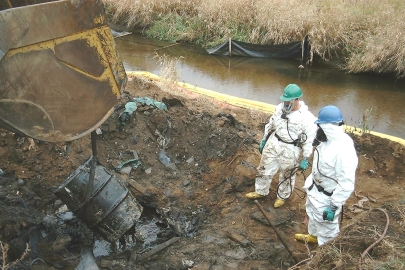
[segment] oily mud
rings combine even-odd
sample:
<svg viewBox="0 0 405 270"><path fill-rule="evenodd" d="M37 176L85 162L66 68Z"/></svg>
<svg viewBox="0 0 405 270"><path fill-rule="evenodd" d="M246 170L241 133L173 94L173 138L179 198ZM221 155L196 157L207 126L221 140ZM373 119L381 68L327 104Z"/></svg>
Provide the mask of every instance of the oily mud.
<svg viewBox="0 0 405 270"><path fill-rule="evenodd" d="M90 135L68 143L53 143L36 141L5 130L0 131L0 238L3 255L0 264L4 269L73 269L83 267L86 256L94 254L94 260L86 260L87 267L92 264L100 269L342 269L375 269L376 265L390 269L404 269L405 254L402 234L405 224L405 160L404 146L369 134L359 136L349 133L354 140L359 159L356 181L356 190L345 205L341 235L333 241L321 247L296 242L293 234L306 232L305 215L305 194L301 188L310 170L297 174L296 190L281 209L272 208L277 187L277 177L272 183L270 195L258 201L270 218L277 234L253 201L246 200L244 194L254 190L255 169L260 160L258 145L263 134L264 125L271 115L259 111L235 107L194 94L171 83L164 83L134 76L130 80L113 114L99 128L96 139L98 163L115 174L144 209L138 222L116 242L110 243L91 230L56 196L55 192L68 176L92 156ZM123 114L125 107L134 97L161 102L167 107L159 107L160 103L138 102L136 110L131 114ZM384 238L362 258L362 254L380 237Z"/></svg>

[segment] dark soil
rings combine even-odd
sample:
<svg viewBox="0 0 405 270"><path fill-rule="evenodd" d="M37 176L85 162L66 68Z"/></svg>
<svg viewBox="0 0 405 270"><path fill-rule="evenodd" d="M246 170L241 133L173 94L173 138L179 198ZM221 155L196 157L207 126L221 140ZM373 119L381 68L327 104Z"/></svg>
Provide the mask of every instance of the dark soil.
<svg viewBox="0 0 405 270"><path fill-rule="evenodd" d="M405 242L403 235L405 224L405 157L404 146L369 134L358 136L350 134L355 142L359 160L356 182L356 191L345 205L341 235L333 241L321 247L299 243L294 240L294 233L306 233L305 214L305 196L301 188L308 171L297 176L296 190L283 207L276 210L272 207L278 182L276 177L272 184L270 195L258 201L270 217L274 226L287 245L287 249L254 203L244 198L244 194L254 190L255 168L260 160L258 144L263 134L264 126L270 115L262 112L235 107L202 97L173 85L164 91L153 81L134 76L129 82L116 110L100 128L101 134L97 135L97 157L100 164L112 171L127 183L127 187L143 207L145 215L152 212L156 217L151 220L161 228L153 244L146 246L136 225L119 240L112 244L107 254L94 256L99 269L309 269L358 269L361 257L368 247L381 237L382 241L364 255L361 263L362 269L405 269ZM34 141L5 130L0 130L0 168L4 172L0 177L0 239L4 256L0 263L5 269L75 269L81 260L80 252L85 247L93 249L95 242L104 240L84 225L81 220L69 214L69 210L54 192L70 175L92 155L90 135L68 143L54 143ZM132 98L146 96L164 102L168 107L167 111L140 104L134 114L121 124L119 116L125 104ZM142 164L128 172L114 170L119 164L134 158L134 150ZM176 237L180 238L152 256L147 253L158 245ZM166 166L159 160L159 154L170 158L171 163ZM389 219L389 226L385 234L384 229Z"/></svg>

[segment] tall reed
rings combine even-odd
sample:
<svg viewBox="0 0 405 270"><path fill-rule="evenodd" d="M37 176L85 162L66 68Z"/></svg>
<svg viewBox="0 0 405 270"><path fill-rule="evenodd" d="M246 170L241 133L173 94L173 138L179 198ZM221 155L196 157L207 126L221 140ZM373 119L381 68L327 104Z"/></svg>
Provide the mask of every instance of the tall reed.
<svg viewBox="0 0 405 270"><path fill-rule="evenodd" d="M142 27L148 36L175 42L186 42L195 43L205 47L209 47L220 44L230 38L241 41L259 44L279 44L302 40L305 36L309 36L312 52L325 60L337 59L342 62L342 68L354 73L364 72L387 73L395 73L398 78L405 77L405 1L401 0L245 0L104 0L105 4L113 22L127 25L129 27Z"/></svg>

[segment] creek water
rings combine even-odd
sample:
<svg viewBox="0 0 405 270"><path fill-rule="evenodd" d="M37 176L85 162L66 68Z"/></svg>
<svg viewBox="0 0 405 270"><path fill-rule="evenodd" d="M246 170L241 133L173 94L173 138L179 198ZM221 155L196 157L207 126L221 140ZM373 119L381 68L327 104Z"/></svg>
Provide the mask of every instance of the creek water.
<svg viewBox="0 0 405 270"><path fill-rule="evenodd" d="M355 127L359 127L364 118L368 129L398 137L405 138L405 120L402 107L405 103L405 80L397 80L392 76L382 76L366 74L349 74L339 70L325 62L314 62L310 67L300 68L301 60L283 60L232 56L234 57L210 55L202 48L195 46L169 43L145 37L138 32L115 39L118 51L122 59L126 71L147 71L160 76L161 71L157 57L165 55L170 59L178 59L176 67L179 74L179 81L218 92L246 99L264 102L276 105L280 102L279 98L285 86L291 83L295 83L301 87L304 94L303 99L315 116L322 107L330 104L338 106L341 110L346 124Z"/></svg>

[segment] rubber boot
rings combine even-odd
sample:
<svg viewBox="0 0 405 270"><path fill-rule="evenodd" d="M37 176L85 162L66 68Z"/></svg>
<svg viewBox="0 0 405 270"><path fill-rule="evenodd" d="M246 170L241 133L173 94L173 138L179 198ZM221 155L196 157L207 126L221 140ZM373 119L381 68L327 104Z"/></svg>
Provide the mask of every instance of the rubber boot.
<svg viewBox="0 0 405 270"><path fill-rule="evenodd" d="M318 242L317 237L315 236L313 236L309 234L295 234L295 239L302 242L312 243L317 244Z"/></svg>
<svg viewBox="0 0 405 270"><path fill-rule="evenodd" d="M284 205L285 204L285 200L284 200L277 198L274 204L274 208L278 208Z"/></svg>
<svg viewBox="0 0 405 270"><path fill-rule="evenodd" d="M258 194L257 192L251 192L249 193L248 193L244 196L248 199L256 199L265 197L265 195Z"/></svg>

